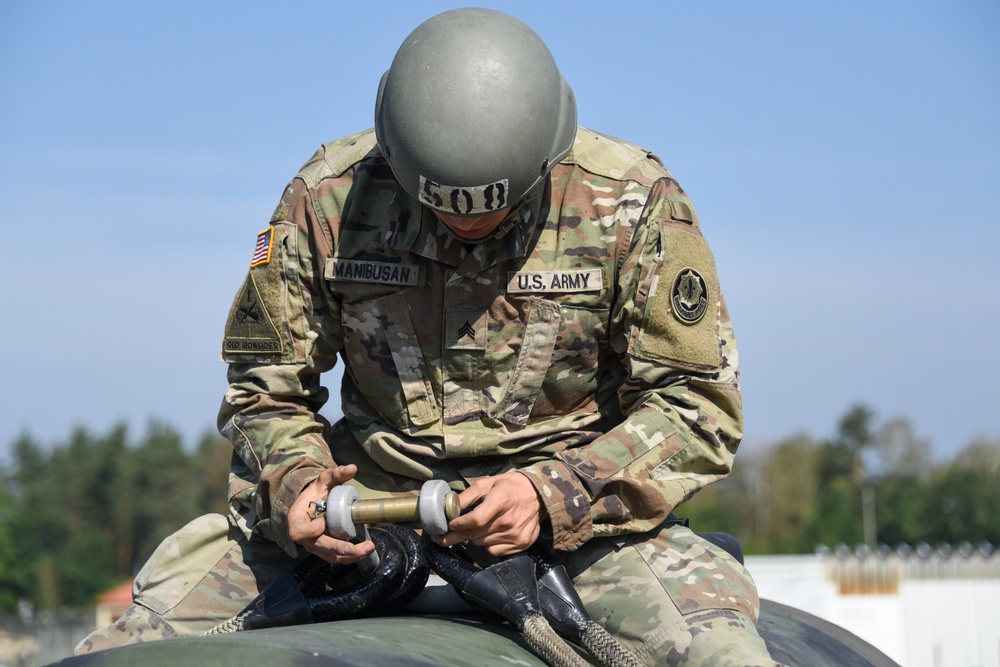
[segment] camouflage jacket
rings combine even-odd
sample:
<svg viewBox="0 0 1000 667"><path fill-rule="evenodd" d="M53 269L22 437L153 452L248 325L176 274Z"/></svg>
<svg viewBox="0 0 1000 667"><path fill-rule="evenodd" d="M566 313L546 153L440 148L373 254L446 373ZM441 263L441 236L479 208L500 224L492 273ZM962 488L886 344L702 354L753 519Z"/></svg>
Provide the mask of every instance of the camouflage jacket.
<svg viewBox="0 0 1000 667"><path fill-rule="evenodd" d="M322 146L287 187L267 229L259 234L249 273L230 311L222 349L231 381L219 418L220 429L235 446L230 488L233 504L255 531L295 552L287 536L286 513L297 495L325 466L353 462L362 470L356 481L364 493L412 493L423 479L443 478L459 489L475 478L516 468L531 478L550 518L553 547L571 551L591 538L650 530L698 489L727 475L742 433L736 347L713 261L690 201L656 156L635 146L580 128L573 151L553 170L544 189L518 206L495 234L473 245L456 238L396 183L369 130ZM332 426L317 413L329 396L319 379L340 357L345 369L341 392L344 419Z"/></svg>

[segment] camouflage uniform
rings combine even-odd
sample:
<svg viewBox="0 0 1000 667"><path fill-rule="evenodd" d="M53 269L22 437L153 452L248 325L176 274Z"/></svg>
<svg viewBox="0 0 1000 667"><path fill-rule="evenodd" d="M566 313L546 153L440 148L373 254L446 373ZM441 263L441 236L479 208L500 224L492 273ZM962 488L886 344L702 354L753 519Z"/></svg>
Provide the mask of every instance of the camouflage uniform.
<svg viewBox="0 0 1000 667"><path fill-rule="evenodd" d="M580 128L573 150L551 173L545 186L522 202L493 235L474 244L460 241L397 184L370 130L322 146L286 189L267 230L261 232L248 276L231 309L222 346L230 381L219 423L235 450L230 480L233 515L219 534L243 531L241 553L255 555L274 542L273 558L292 562L301 552L288 536L287 512L300 491L333 463L359 465L356 485L363 496L414 493L427 478L444 479L460 490L479 477L516 469L530 477L549 516L546 538L571 570L592 613L652 663L677 664L715 654L719 664L766 664L768 656L753 626L758 608L755 587L742 565L680 526L664 523L672 510L702 487L727 475L742 432L736 346L712 257L688 198L657 157L635 146ZM341 395L345 418L331 427L318 413L329 396L318 380L340 357L346 365ZM179 635L195 627L174 624L175 613L157 613Z"/></svg>

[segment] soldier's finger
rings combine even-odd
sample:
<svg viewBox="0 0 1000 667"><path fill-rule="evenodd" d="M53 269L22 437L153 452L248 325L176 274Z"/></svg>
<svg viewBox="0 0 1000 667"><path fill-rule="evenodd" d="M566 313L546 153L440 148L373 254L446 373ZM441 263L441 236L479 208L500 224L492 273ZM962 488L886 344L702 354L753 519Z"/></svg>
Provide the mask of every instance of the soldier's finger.
<svg viewBox="0 0 1000 667"><path fill-rule="evenodd" d="M459 493L459 501L462 509L466 510L474 506L487 496L491 489L492 485L489 480L493 478L479 479L469 487Z"/></svg>
<svg viewBox="0 0 1000 667"><path fill-rule="evenodd" d="M337 564L350 564L361 560L374 551L374 545L370 540L357 544L336 539L323 535L305 547L308 551L320 557L329 562Z"/></svg>
<svg viewBox="0 0 1000 667"><path fill-rule="evenodd" d="M482 501L471 510L449 522L449 531L459 533L473 533L478 534L483 533L494 520L503 512L503 508L495 500L491 500L490 496L486 495Z"/></svg>
<svg viewBox="0 0 1000 667"><path fill-rule="evenodd" d="M478 506L473 511L454 520L449 525L449 533L433 539L444 546L451 546L464 542L472 542L478 544L488 535L495 530L494 524L501 515L493 510L497 509L491 504L484 502Z"/></svg>
<svg viewBox="0 0 1000 667"><path fill-rule="evenodd" d="M323 534L325 530L325 521L314 518L309 511L300 506L298 507L293 506L288 515L288 529L289 537L295 542L301 544L308 540L314 540Z"/></svg>
<svg viewBox="0 0 1000 667"><path fill-rule="evenodd" d="M324 469L317 481L317 485L328 491L333 487L344 483L353 478L357 471L356 465L352 464Z"/></svg>

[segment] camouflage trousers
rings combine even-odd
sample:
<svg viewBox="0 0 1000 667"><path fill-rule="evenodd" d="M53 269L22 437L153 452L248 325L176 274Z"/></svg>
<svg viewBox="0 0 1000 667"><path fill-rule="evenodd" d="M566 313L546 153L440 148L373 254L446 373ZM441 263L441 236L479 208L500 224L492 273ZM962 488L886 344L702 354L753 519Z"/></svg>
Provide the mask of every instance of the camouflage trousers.
<svg viewBox="0 0 1000 667"><path fill-rule="evenodd" d="M648 665L775 665L755 627L759 606L756 589L748 572L733 557L680 525L666 525L650 533L615 539L595 539L562 559L590 614ZM249 537L230 519L220 515L208 515L198 518L165 540L138 574L133 589L134 603L115 624L92 633L76 647L77 655L124 645L203 633L240 612L278 573L295 565L295 560L273 543Z"/></svg>

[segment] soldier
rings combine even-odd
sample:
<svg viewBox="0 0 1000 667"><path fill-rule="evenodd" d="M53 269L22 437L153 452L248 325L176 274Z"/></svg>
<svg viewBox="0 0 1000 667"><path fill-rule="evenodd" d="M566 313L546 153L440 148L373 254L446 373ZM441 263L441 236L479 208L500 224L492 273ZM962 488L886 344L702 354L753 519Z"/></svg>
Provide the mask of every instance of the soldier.
<svg viewBox="0 0 1000 667"><path fill-rule="evenodd" d="M415 493L428 478L448 480L466 510L438 540L444 546L467 541L501 557L539 542L567 567L590 613L648 664L773 665L755 628L759 604L754 584L741 563L671 519L671 512L702 487L726 476L742 434L737 351L711 254L688 197L655 155L635 146L577 126L575 98L540 38L521 22L495 11L463 8L432 17L408 36L379 85L373 129L322 146L286 188L266 230L258 234L248 274L231 308L222 345L230 383L219 417L220 430L235 447L230 479L231 516L202 516L165 541L136 578L135 603L115 626L95 632L77 651L204 632L242 609L274 576L311 552L338 564L357 562L374 548L331 538L310 505L338 484L353 484L364 498ZM319 380L340 358L345 370L341 393L344 418L331 426L318 412L329 396Z"/></svg>

